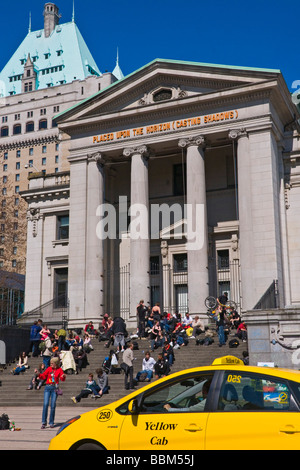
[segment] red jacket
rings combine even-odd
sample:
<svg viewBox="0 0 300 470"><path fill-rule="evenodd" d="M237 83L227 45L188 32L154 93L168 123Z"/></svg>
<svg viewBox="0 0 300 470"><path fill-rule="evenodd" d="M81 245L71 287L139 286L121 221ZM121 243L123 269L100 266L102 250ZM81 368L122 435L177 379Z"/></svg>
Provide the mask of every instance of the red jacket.
<svg viewBox="0 0 300 470"><path fill-rule="evenodd" d="M46 380L46 385L58 385L60 380L64 382L66 378L62 369L60 368L56 368L48 367L43 373L39 375L39 379L44 380L42 381Z"/></svg>

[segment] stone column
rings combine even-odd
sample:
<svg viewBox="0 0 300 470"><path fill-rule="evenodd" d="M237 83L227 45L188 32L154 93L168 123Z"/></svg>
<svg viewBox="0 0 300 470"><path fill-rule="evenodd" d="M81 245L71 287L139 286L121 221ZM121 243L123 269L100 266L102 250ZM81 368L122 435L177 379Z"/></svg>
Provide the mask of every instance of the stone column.
<svg viewBox="0 0 300 470"><path fill-rule="evenodd" d="M247 132L243 129L236 129L229 132L229 138L233 140L236 147L238 167L238 200L236 201L237 207L237 218L239 221L240 257L242 265L241 274L241 308L243 311L244 305L249 305L249 309L255 305L248 302L252 299L253 285L253 280L252 276L253 266L252 252L249 248L251 244L253 230L252 215L251 188L251 182L250 178L251 170L251 161L249 151L249 142Z"/></svg>
<svg viewBox="0 0 300 470"><path fill-rule="evenodd" d="M131 157L131 189L130 212L131 219L130 230L130 314L133 326L136 319L136 308L140 300L143 299L146 305L150 300L150 275L149 271L150 261L149 208L149 192L148 169L148 150L146 146L138 146L140 147L124 149L124 156Z"/></svg>
<svg viewBox="0 0 300 470"><path fill-rule="evenodd" d="M85 326L85 282L86 260L86 219L87 203L86 199L87 195L87 156L85 155L71 162L70 169L70 216L69 239L69 252L68 285L70 305L69 314L69 328L75 327Z"/></svg>
<svg viewBox="0 0 300 470"><path fill-rule="evenodd" d="M276 137L271 128L267 127L247 135L245 131L238 129L230 133L230 137L237 139L238 179L239 224L242 292L242 311L251 310L268 291L274 280L277 281L280 303L284 297L282 259L283 255L282 248L282 239L280 215L280 205L278 159L278 153ZM278 303L278 296L276 291L276 298Z"/></svg>
<svg viewBox="0 0 300 470"><path fill-rule="evenodd" d="M36 208L30 207L27 213L27 249L26 272L25 282L26 286L25 291L29 293L25 297L25 313L39 307L42 303L42 285L43 277L42 273L44 242L44 216L40 213L40 209Z"/></svg>
<svg viewBox="0 0 300 470"><path fill-rule="evenodd" d="M205 300L209 293L208 258L208 238L207 215L206 189L205 172L205 140L203 136L199 136L191 138L179 140L179 147L187 149L186 159L187 173L187 200L186 209L188 238L187 242L188 264L188 307L191 315L200 314L206 311L205 306ZM191 232L195 235L191 238Z"/></svg>
<svg viewBox="0 0 300 470"><path fill-rule="evenodd" d="M103 313L104 294L104 267L103 256L104 252L103 247L104 241L100 239L97 233L97 225L99 222L99 217L97 217L97 208L104 203L104 162L100 153L96 153L88 156L88 169L87 200L87 219L86 228L87 232L86 253L86 291L85 314L86 320L92 321L97 323L96 328Z"/></svg>
<svg viewBox="0 0 300 470"><path fill-rule="evenodd" d="M103 254L102 241L98 239L96 229L99 219L97 215L97 208L103 201L103 170L101 166L101 154L79 156L71 160L70 195L70 229L69 252L69 296L70 302L69 327L83 327L90 320L94 322L97 328L102 313L103 295Z"/></svg>

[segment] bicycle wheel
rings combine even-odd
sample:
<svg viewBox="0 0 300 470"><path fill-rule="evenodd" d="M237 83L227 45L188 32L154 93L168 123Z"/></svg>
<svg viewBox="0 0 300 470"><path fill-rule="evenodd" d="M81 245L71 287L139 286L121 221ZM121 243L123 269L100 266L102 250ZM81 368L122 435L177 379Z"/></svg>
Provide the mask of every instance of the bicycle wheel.
<svg viewBox="0 0 300 470"><path fill-rule="evenodd" d="M205 306L209 309L213 309L217 306L217 302L216 298L212 297L214 296L210 296L205 299Z"/></svg>

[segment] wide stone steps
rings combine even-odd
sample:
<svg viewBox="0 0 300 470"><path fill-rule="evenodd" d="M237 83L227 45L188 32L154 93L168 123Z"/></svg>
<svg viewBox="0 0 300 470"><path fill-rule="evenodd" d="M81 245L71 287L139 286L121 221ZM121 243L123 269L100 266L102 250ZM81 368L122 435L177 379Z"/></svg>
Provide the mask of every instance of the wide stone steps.
<svg viewBox="0 0 300 470"><path fill-rule="evenodd" d="M29 360L30 369L18 376L11 375L11 370L16 364L8 365L6 370L0 373L0 380L2 384L0 388L0 416L6 407L25 406L42 406L43 402L43 388L40 390L27 390L31 378L33 374L34 369L42 362L42 358L34 358L30 357ZM208 365L212 363L215 358L229 354L241 358L243 351L247 349L247 344L240 341L240 345L235 349L229 348L228 344L220 348L218 345L218 339L215 335L214 343L209 346L197 345L195 339L190 339L189 344L175 351L175 362L171 369L171 373L190 368ZM88 356L89 365L77 375L67 375L67 379L62 385L63 395L58 398L57 406L72 406L76 409L76 405L72 402L71 397L77 395L84 386L90 371L96 377L96 369L102 366L104 358L108 355L109 349L105 349L105 343L95 339L92 342L94 349ZM120 375L110 374L109 379L110 390L108 395L105 395L100 399L95 400L90 397L81 400L80 406L89 407L93 406L98 407L108 404L130 393L124 389L124 377L123 372ZM142 369L142 362L145 352L150 350L150 344L147 339L137 340L140 349L133 352L136 359L134 363L134 378L138 371ZM151 354L156 360L161 347ZM143 387L146 383L138 383L137 389ZM122 355L120 352L119 365L122 361ZM201 335L200 339L205 336Z"/></svg>

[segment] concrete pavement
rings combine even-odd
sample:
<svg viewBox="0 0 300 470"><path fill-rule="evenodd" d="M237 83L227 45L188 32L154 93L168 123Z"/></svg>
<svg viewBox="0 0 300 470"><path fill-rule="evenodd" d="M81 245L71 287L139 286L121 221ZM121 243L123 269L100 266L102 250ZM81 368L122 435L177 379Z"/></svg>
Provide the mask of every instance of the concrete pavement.
<svg viewBox="0 0 300 470"><path fill-rule="evenodd" d="M16 428L21 428L21 431L0 431L0 450L27 450L31 451L38 450L48 450L51 439L55 436L61 424L73 417L95 409L96 408L78 407L61 407L57 406L55 420L56 426L52 429L48 428L41 430L42 407L16 407L0 409L0 416L4 413L8 415L11 421L15 422Z"/></svg>

